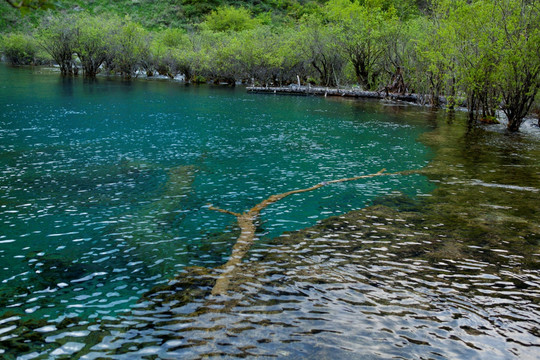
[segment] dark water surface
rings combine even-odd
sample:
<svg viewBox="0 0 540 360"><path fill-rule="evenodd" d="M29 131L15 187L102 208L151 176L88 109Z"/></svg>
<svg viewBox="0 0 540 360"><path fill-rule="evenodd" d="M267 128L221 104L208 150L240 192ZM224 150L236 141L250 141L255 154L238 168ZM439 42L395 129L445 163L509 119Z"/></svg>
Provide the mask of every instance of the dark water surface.
<svg viewBox="0 0 540 360"><path fill-rule="evenodd" d="M513 135L464 127L463 120L413 107L335 99L249 95L243 88L191 87L167 81L139 81L64 79L45 70L15 69L0 66L0 358L104 358L129 359L222 357L333 358L536 358L540 344L539 276L540 206L540 144L534 135ZM383 167L390 172L422 168L422 174L389 176L332 185L282 200L262 211L255 245L232 280L228 296L213 296L209 293L219 273L213 270L227 260L239 231L233 216L208 210L207 204L242 213L268 196L330 180L377 172Z"/></svg>

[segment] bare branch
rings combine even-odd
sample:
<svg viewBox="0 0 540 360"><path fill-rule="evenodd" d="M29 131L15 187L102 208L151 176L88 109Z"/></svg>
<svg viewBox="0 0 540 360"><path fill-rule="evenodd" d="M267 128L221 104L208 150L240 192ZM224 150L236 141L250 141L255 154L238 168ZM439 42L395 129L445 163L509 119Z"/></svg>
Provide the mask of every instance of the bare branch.
<svg viewBox="0 0 540 360"><path fill-rule="evenodd" d="M211 210L232 215L236 217L238 217L242 214L237 213L227 210L222 209L215 207L211 204L207 204L208 208Z"/></svg>

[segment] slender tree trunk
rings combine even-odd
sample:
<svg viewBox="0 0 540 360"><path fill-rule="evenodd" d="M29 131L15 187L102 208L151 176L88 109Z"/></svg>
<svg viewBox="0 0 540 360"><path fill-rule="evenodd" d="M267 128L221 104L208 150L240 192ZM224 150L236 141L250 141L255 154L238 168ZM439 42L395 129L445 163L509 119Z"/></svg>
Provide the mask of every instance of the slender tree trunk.
<svg viewBox="0 0 540 360"><path fill-rule="evenodd" d="M524 119L529 112L536 96L540 88L531 81L534 81L534 77L530 76L525 79L524 84L521 88L504 94L504 103L503 110L508 119L507 129L512 132L518 131Z"/></svg>
<svg viewBox="0 0 540 360"><path fill-rule="evenodd" d="M455 109L456 102L455 98L456 94L456 85L455 77L452 77L451 79L450 90L450 94L448 104L448 109L452 111Z"/></svg>
<svg viewBox="0 0 540 360"><path fill-rule="evenodd" d="M469 125L475 122L477 117L476 114L476 98L474 93L470 93L467 98L468 118Z"/></svg>
<svg viewBox="0 0 540 360"><path fill-rule="evenodd" d="M507 127L508 131L513 132L517 132L519 129L523 121L523 118L520 119L516 116L511 117L513 118L508 118L508 122Z"/></svg>

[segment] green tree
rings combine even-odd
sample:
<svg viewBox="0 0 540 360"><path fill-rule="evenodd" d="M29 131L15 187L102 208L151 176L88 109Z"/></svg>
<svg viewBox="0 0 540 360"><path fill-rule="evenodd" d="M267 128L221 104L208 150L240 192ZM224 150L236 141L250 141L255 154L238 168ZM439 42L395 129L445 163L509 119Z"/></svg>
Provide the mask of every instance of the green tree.
<svg viewBox="0 0 540 360"><path fill-rule="evenodd" d="M500 15L500 26L502 30L502 42L499 66L497 70L499 83L499 90L502 95L502 108L508 119L507 129L513 132L519 130L523 120L530 111L540 87L540 10L538 3L527 1L495 0L496 8Z"/></svg>
<svg viewBox="0 0 540 360"><path fill-rule="evenodd" d="M36 55L38 51L38 47L34 39L29 35L21 33L13 33L4 37L0 43L0 48L6 57L7 60L13 65L27 65L34 64L36 59Z"/></svg>
<svg viewBox="0 0 540 360"><path fill-rule="evenodd" d="M56 17L47 18L41 23L40 30L40 44L43 48L59 66L63 76L72 75L77 72L73 56L76 45L77 30L76 23L76 18L72 16L54 16Z"/></svg>
<svg viewBox="0 0 540 360"><path fill-rule="evenodd" d="M136 72L141 64L142 60L149 56L150 48L150 43L147 31L138 24L133 22L128 19L121 24L119 28L115 29L111 38L111 52L114 69L119 72L123 76L130 79Z"/></svg>
<svg viewBox="0 0 540 360"><path fill-rule="evenodd" d="M209 53L211 62L207 65L207 74L216 82L220 82L227 83L231 85L235 84L236 80L242 78L243 72L239 61L242 44L238 33L234 32L235 33L214 33L211 39L213 43L213 49L205 49Z"/></svg>
<svg viewBox="0 0 540 360"><path fill-rule="evenodd" d="M303 56L314 71L315 76L319 77L319 82L325 86L337 86L340 82L343 68L345 64L345 59L342 54L338 45L338 34L335 28L324 24L324 21L317 16L308 16L304 18L299 30L298 44L303 51Z"/></svg>
<svg viewBox="0 0 540 360"><path fill-rule="evenodd" d="M494 118L500 103L499 93L497 87L497 68L502 49L499 17L492 1L477 1L469 4L464 1L458 1L456 5L450 7L448 21L452 27L455 35L451 40L455 43L456 49L455 53L457 72L458 84L467 96L467 105L471 121L480 118Z"/></svg>
<svg viewBox="0 0 540 360"><path fill-rule="evenodd" d="M306 79L310 73L309 69L311 68L310 61L308 57L309 53L306 53L302 47L297 45L302 43L303 34L297 31L296 27L287 27L279 29L276 35L279 40L272 53L278 63L278 67L275 81L280 85L283 84L296 83L298 78L302 79Z"/></svg>
<svg viewBox="0 0 540 360"><path fill-rule="evenodd" d="M379 83L388 85L385 88L392 92L404 93L407 92L413 92L413 78L416 68L416 39L423 36L423 28L420 22L425 18L420 17L410 19L406 21L397 21L385 31L384 45L384 53L382 57L381 65L382 69ZM420 77L425 78L425 71Z"/></svg>
<svg viewBox="0 0 540 360"><path fill-rule="evenodd" d="M167 29L157 35L152 43L151 52L154 64L157 69L159 74L168 76L173 78L178 74L184 74L186 81L190 81L192 74L192 57L193 51L190 37L184 31L177 29Z"/></svg>
<svg viewBox="0 0 540 360"><path fill-rule="evenodd" d="M76 21L76 30L74 47L73 49L81 63L85 76L90 77L95 77L104 61L106 60L108 54L111 50L109 46L111 40L112 26L112 22L103 18L91 16L87 14L83 14L78 17Z"/></svg>
<svg viewBox="0 0 540 360"><path fill-rule="evenodd" d="M443 73L450 74L455 77L458 90L465 95L470 121L485 118L495 117L497 110L502 108L508 119L508 130L517 131L531 107L540 86L540 21L538 4L525 0L477 0L473 1L459 0L441 0L436 3L433 19L436 26L436 37L442 50L437 51L434 43L428 46L432 65L436 63L434 53L446 64L446 68L439 66Z"/></svg>
<svg viewBox="0 0 540 360"><path fill-rule="evenodd" d="M445 16L442 11L440 16L437 12L430 19L423 19L415 23L416 30L415 49L416 51L412 65L414 69L414 88L422 94L427 95L425 101L434 106L440 106L440 98L446 91L446 86L448 79L454 76L452 59L454 58L453 53L456 49L454 41L454 28L447 23Z"/></svg>
<svg viewBox="0 0 540 360"><path fill-rule="evenodd" d="M264 84L273 83L278 76L280 65L280 58L275 50L279 47L279 39L270 26L261 26L254 29L245 31L239 34L239 42L240 44L238 58L239 66L242 70L242 77L248 80Z"/></svg>
<svg viewBox="0 0 540 360"><path fill-rule="evenodd" d="M204 29L198 32L193 32L189 34L190 41L192 48L188 54L190 67L192 74L187 80L196 83L205 82L207 77L216 77L216 72L214 63L215 55L218 51L218 45L225 34L212 32L206 29Z"/></svg>
<svg viewBox="0 0 540 360"><path fill-rule="evenodd" d="M366 89L373 89L377 87L377 78L382 70L382 59L388 46L388 38L389 30L395 27L398 20L394 9L391 5L384 11L380 3L374 1L366 2L364 6L357 2L352 2L348 0L330 0L325 8L325 13L335 30L338 43L347 56L353 67L357 82Z"/></svg>

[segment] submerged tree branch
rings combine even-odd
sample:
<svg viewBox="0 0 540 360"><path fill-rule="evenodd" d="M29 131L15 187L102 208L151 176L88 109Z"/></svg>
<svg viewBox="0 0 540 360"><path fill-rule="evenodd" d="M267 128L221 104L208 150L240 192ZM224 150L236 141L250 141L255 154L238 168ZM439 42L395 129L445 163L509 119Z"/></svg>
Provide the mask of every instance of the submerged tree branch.
<svg viewBox="0 0 540 360"><path fill-rule="evenodd" d="M255 224L262 210L272 204L288 196L295 194L312 191L330 184L345 182L374 177L381 176L412 173L414 171L408 171L392 173L384 173L385 169L381 169L379 172L372 174L333 180L319 183L308 188L294 190L279 194L272 195L242 214L218 208L209 204L208 209L235 216L241 231L232 250L230 259L223 265L219 268L221 272L212 290L212 295L223 295L227 292L230 280L234 275L237 266L249 250L254 241L256 228Z"/></svg>

